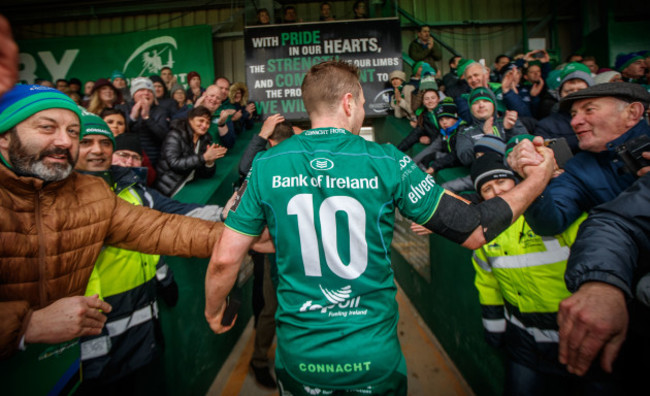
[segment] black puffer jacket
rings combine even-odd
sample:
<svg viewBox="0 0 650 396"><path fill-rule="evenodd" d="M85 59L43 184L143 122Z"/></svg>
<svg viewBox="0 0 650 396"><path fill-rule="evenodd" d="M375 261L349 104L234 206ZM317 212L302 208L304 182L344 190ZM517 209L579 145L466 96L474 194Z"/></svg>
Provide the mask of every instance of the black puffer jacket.
<svg viewBox="0 0 650 396"><path fill-rule="evenodd" d="M567 286L570 291L575 292L586 282L603 282L618 287L630 298L635 297L650 306L648 282L639 285L639 280L650 272L650 218L648 214L650 199L650 173L639 179L629 188L613 200L603 204L592 210L588 218L582 225L572 248L565 276Z"/></svg>
<svg viewBox="0 0 650 396"><path fill-rule="evenodd" d="M199 138L199 150L198 155L195 151L195 147L193 141L193 132L186 119L180 119L172 122L171 129L164 140L161 151L161 157L156 168L157 174L157 178L154 184L155 188L167 196L171 196L179 186L183 183L193 170L195 171L194 177L208 178L213 176L215 172L215 166L207 167L203 157L208 145L212 144L211 137L207 133Z"/></svg>

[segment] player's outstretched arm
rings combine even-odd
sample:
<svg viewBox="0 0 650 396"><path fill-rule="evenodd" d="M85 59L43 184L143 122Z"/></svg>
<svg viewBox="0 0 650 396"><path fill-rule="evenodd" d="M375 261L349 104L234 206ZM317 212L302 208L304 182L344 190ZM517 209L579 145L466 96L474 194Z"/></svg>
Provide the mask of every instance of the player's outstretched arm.
<svg viewBox="0 0 650 396"><path fill-rule="evenodd" d="M254 237L238 233L228 228L225 228L220 240L215 246L206 274L205 288L206 296L205 316L212 330L218 334L226 332L234 325L235 320L228 326L223 326L221 322L225 308L225 299L235 283L240 265L252 244L256 237Z"/></svg>
<svg viewBox="0 0 650 396"><path fill-rule="evenodd" d="M477 249L497 236L514 222L542 192L552 177L555 163L552 151L545 147L541 147L537 149L544 159L540 164L525 166L527 178L511 190L504 194L473 206L452 193L446 191L441 198L437 210L429 221L424 226L436 233L441 235L469 249Z"/></svg>

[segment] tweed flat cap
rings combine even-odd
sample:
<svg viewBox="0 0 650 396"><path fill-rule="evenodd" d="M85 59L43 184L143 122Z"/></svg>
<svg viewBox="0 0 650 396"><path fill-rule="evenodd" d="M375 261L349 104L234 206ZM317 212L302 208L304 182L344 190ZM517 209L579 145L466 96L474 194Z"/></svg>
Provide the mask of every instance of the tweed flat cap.
<svg viewBox="0 0 650 396"><path fill-rule="evenodd" d="M647 108L650 102L650 93L642 86L638 84L622 82L616 82L612 83L606 83L594 85L585 89L572 93L567 96L560 101L560 109L564 111L570 111L572 104L576 101L589 98L608 97L613 97L630 103L635 102L641 102Z"/></svg>

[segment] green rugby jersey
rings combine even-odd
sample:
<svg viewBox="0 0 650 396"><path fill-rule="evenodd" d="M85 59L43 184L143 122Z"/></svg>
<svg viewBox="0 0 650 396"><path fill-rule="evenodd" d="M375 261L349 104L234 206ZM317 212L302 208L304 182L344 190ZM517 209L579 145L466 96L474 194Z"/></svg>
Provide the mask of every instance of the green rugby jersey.
<svg viewBox="0 0 650 396"><path fill-rule="evenodd" d="M396 330L398 314L395 298L396 289L390 264L390 246L392 239L395 207L405 216L422 225L433 215L443 191L430 176L420 171L410 158L392 146L370 142L343 129L321 128L306 131L257 156L248 177L240 205L227 217L226 226L240 233L258 236L266 224L275 243L278 275L277 347L276 364L304 384L332 388L372 385L380 382L394 371L402 358Z"/></svg>

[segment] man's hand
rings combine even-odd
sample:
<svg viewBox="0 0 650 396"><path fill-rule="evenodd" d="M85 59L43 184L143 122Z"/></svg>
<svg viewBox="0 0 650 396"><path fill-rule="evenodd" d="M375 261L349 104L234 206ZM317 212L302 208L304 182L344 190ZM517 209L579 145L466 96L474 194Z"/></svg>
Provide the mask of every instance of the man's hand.
<svg viewBox="0 0 650 396"><path fill-rule="evenodd" d="M512 88L513 82L514 82L514 78L512 72L513 71L508 71L504 76L502 79L501 83L502 83L501 87L503 94L505 94L509 92Z"/></svg>
<svg viewBox="0 0 650 396"><path fill-rule="evenodd" d="M271 136L277 124L282 122L286 119L280 114L275 114L268 117L264 122L259 133L260 137L266 140Z"/></svg>
<svg viewBox="0 0 650 396"><path fill-rule="evenodd" d="M434 45L434 40L432 36L430 36L428 40L427 45L429 49L432 49Z"/></svg>
<svg viewBox="0 0 650 396"><path fill-rule="evenodd" d="M140 116L141 114L142 119L149 119L150 115L151 102L147 100L143 100L142 103L141 112Z"/></svg>
<svg viewBox="0 0 650 396"><path fill-rule="evenodd" d="M233 114L232 119L233 121L237 121L241 118L243 114L241 110L238 110Z"/></svg>
<svg viewBox="0 0 650 396"><path fill-rule="evenodd" d="M558 315L559 335L559 359L562 364L566 364L569 372L578 375L585 375L595 357L602 351L600 362L604 371L612 373L612 365L618 353L625 338L629 319L623 291L614 286L599 282L584 283L577 292L560 303Z"/></svg>
<svg viewBox="0 0 650 396"><path fill-rule="evenodd" d="M132 108L130 113L130 117L132 120L136 120L140 117L140 113L142 110L142 106L141 102L136 102Z"/></svg>
<svg viewBox="0 0 650 396"><path fill-rule="evenodd" d="M275 253L275 247L271 238L268 228L264 228L262 233L255 241L252 246L252 249L260 253Z"/></svg>
<svg viewBox="0 0 650 396"><path fill-rule="evenodd" d="M425 227L416 223L412 223L410 227L411 231L418 235L423 236L433 234L431 233L434 233Z"/></svg>
<svg viewBox="0 0 650 396"><path fill-rule="evenodd" d="M108 313L112 310L112 306L95 296L89 297L78 296L59 299L46 307L33 312L26 330L25 337L25 343L46 343L50 344L64 342L82 336L99 335L106 321L106 316L99 311L101 310Z"/></svg>
<svg viewBox="0 0 650 396"><path fill-rule="evenodd" d="M554 153L551 149L543 145L535 148L537 152L543 158L539 165L531 165L523 166L522 171L526 178L530 178L535 177L537 181L545 186L549 183L554 174L554 173L557 168L557 164L555 160Z"/></svg>
<svg viewBox="0 0 650 396"><path fill-rule="evenodd" d="M228 228L225 228L219 241L215 244L209 264L206 272L205 287L205 292L206 300L204 314L207 321L213 331L218 334L222 333L229 330L234 325L234 321L230 326L222 326L221 322L226 305L225 302L227 295L234 285L237 278L238 271L241 263L250 248L253 241L254 237L248 235L240 234Z"/></svg>
<svg viewBox="0 0 650 396"><path fill-rule="evenodd" d="M203 93L196 101L194 105L194 107L196 107L201 106L206 98L206 95L204 91ZM194 90L193 88L193 91L195 94Z"/></svg>
<svg viewBox="0 0 650 396"><path fill-rule="evenodd" d="M647 173L650 172L650 166L647 166L642 168L637 172L637 176L641 177ZM649 160L650 160L650 152L643 152L642 155L644 159Z"/></svg>
<svg viewBox="0 0 650 396"><path fill-rule="evenodd" d="M246 112L250 113L248 114L253 114L256 110L256 106L254 102L250 102L252 103L248 103L245 108Z"/></svg>
<svg viewBox="0 0 650 396"><path fill-rule="evenodd" d="M523 171L523 167L530 165L539 165L544 159L542 155L538 152L537 148L540 148L544 146L544 140L540 137L536 137L533 141L526 139L523 140L516 145L508 156L507 161L510 167L518 173L521 177L526 177Z"/></svg>
<svg viewBox="0 0 650 396"><path fill-rule="evenodd" d="M534 83L530 91L531 96L536 97L540 94L543 89L544 85L545 84L543 79L540 79L538 82Z"/></svg>
<svg viewBox="0 0 650 396"><path fill-rule="evenodd" d="M483 133L486 135L492 135L494 134L493 127L493 121L494 121L493 117L488 117L490 118L486 119L483 125Z"/></svg>
<svg viewBox="0 0 650 396"><path fill-rule="evenodd" d="M431 138L428 136L424 135L419 138L419 142L424 145L429 145L431 142Z"/></svg>
<svg viewBox="0 0 650 396"><path fill-rule="evenodd" d="M205 315L206 319L212 331L216 334L221 334L226 332L232 328L236 322L237 318L236 315L231 324L227 326L223 326L221 323L226 306L225 300L221 305L216 312L210 313L206 308Z"/></svg>
<svg viewBox="0 0 650 396"><path fill-rule="evenodd" d="M506 130L510 130L514 127L516 122L518 118L518 115L517 111L511 110L506 110L503 122L504 129Z"/></svg>
<svg viewBox="0 0 650 396"><path fill-rule="evenodd" d="M0 16L0 96L14 87L18 79L18 68L19 60L18 47L13 39L10 24L1 14Z"/></svg>
<svg viewBox="0 0 650 396"><path fill-rule="evenodd" d="M234 114L235 114L236 110L234 109L226 109L221 111L218 122L220 124L224 124L227 120L228 117Z"/></svg>

